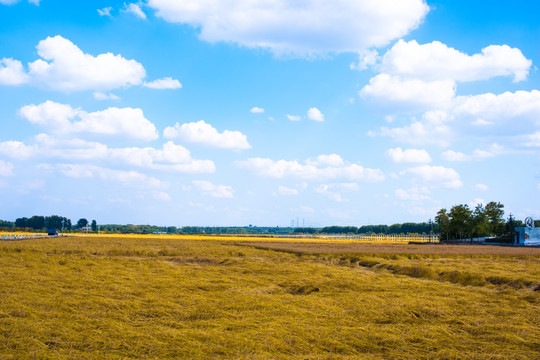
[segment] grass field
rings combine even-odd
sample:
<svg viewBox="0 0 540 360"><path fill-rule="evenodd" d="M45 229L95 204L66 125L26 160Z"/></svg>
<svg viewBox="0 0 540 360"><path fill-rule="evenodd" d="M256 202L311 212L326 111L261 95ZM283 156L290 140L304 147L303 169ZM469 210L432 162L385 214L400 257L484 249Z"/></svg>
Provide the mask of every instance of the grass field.
<svg viewBox="0 0 540 360"><path fill-rule="evenodd" d="M540 256L536 249L520 254L492 251L477 253L467 246L454 253L442 246L426 251L431 245L368 244L363 247L352 243L297 242L284 240L220 238L128 236L77 237L0 242L0 359L175 359L179 358L304 359L540 359Z"/></svg>

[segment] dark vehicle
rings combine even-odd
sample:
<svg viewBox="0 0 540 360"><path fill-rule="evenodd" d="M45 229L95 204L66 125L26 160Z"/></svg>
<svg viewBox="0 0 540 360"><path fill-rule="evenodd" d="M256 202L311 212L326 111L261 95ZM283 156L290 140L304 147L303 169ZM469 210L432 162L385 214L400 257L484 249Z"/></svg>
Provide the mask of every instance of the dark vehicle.
<svg viewBox="0 0 540 360"><path fill-rule="evenodd" d="M47 232L49 236L57 236L58 234L57 230L55 229L48 229Z"/></svg>

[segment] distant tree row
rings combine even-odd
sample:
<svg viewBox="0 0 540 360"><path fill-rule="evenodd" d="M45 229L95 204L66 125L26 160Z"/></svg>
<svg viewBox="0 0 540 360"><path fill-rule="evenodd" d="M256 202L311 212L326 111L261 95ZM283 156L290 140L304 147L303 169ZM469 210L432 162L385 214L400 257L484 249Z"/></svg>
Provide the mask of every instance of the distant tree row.
<svg viewBox="0 0 540 360"><path fill-rule="evenodd" d="M72 224L70 219L56 215L50 216L33 216L29 218L24 217L15 219L14 228L24 229L41 230L52 228L51 229L63 229L67 231L72 230Z"/></svg>
<svg viewBox="0 0 540 360"><path fill-rule="evenodd" d="M429 234L433 229L433 225L424 222L422 223L408 223L388 225L365 225L360 227L350 226L330 226L319 229L317 228L295 228L293 233L312 234L374 234L409 234L413 233L418 234Z"/></svg>
<svg viewBox="0 0 540 360"><path fill-rule="evenodd" d="M455 240L470 239L478 237L500 237L506 235L513 234L516 226L522 226L521 221L515 220L511 213L506 221L504 217L504 205L498 202L491 201L485 205L479 204L472 210L467 204L461 204L453 206L449 211L444 208L438 211L435 221L442 240Z"/></svg>
<svg viewBox="0 0 540 360"><path fill-rule="evenodd" d="M65 217L56 215L48 216L38 216L36 215L29 218L25 217L17 218L14 222L8 221L0 220L0 228L7 230L29 230L42 231L48 229L52 229L68 231L82 229L88 226L89 223L87 219L79 219L75 225L73 225L71 220ZM97 231L97 223L94 219L91 224L91 231Z"/></svg>

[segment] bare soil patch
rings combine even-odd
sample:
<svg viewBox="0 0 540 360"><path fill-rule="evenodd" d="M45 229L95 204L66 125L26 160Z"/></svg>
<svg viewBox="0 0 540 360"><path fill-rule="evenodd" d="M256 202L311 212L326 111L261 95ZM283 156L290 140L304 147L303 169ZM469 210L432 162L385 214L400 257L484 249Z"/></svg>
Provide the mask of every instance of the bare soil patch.
<svg viewBox="0 0 540 360"><path fill-rule="evenodd" d="M536 247L521 247L486 245L452 245L428 244L424 245L395 243L367 243L363 242L353 243L320 243L298 242L248 242L241 244L262 248L300 253L315 254L382 254L412 254L447 255L487 255L536 256L540 256L540 248Z"/></svg>

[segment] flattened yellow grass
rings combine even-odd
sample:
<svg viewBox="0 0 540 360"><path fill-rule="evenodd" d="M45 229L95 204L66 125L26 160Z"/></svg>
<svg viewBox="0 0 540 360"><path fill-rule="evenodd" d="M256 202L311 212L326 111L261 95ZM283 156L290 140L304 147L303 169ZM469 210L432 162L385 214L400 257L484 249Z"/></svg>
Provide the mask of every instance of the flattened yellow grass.
<svg viewBox="0 0 540 360"><path fill-rule="evenodd" d="M258 249L232 242L167 237L89 236L0 243L0 359L365 359L540 359L539 294L529 288L514 288L506 285L472 286L415 276L413 272L394 272L356 265L357 259L345 264L340 257L319 257ZM512 276L516 264L524 259L493 256L490 260L502 275ZM426 266L434 257L400 257L378 260L393 261L400 266ZM472 268L475 256L454 259L453 266L461 270ZM523 277L529 277L532 270L522 265ZM483 265L472 270L489 272Z"/></svg>

